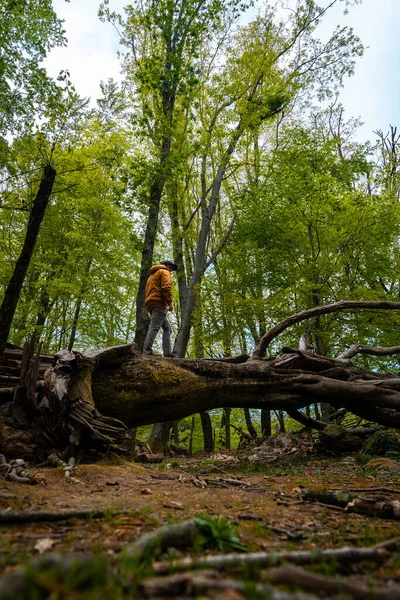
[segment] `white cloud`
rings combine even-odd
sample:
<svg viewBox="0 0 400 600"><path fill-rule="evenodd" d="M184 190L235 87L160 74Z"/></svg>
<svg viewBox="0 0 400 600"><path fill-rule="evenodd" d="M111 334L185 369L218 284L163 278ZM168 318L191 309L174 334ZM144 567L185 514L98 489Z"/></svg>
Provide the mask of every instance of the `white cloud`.
<svg viewBox="0 0 400 600"><path fill-rule="evenodd" d="M99 81L105 81L110 77L120 79L120 66L117 54L120 47L118 34L110 23L101 23L98 17L99 0L72 0L68 3L64 0L53 0L53 6L58 16L65 21L64 27L68 41L67 47L55 48L49 53L44 65L50 75L56 77L60 70L66 70L70 72L72 82L81 96L90 97L94 100L100 96ZM110 0L110 9L123 14L123 7L127 4L126 0Z"/></svg>

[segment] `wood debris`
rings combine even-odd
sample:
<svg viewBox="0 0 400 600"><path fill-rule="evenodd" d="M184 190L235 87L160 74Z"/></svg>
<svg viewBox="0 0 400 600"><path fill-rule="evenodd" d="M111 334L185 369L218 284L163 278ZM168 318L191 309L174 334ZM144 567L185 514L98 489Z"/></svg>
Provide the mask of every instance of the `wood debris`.
<svg viewBox="0 0 400 600"><path fill-rule="evenodd" d="M202 488L207 488L207 482L202 478L198 476L193 476L191 479L192 483L197 487Z"/></svg>

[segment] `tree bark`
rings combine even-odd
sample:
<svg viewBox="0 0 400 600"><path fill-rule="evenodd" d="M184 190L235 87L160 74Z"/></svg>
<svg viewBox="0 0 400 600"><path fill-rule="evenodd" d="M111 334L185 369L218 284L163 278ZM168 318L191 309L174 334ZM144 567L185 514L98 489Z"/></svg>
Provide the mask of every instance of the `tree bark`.
<svg viewBox="0 0 400 600"><path fill-rule="evenodd" d="M333 359L298 353L279 356L275 361L250 361L239 364L208 360L186 359L169 359L134 356L117 368L98 369L93 374L92 390L96 407L105 414L113 415L131 427L157 422L165 422L215 408L255 408L281 410L301 409L318 401L330 402L336 408L345 407L358 416L383 424L396 427L400 426L400 378L393 375L380 376L351 366L345 368Z"/></svg>
<svg viewBox="0 0 400 600"><path fill-rule="evenodd" d="M169 359L140 355L133 346L127 345L87 355L58 353L56 366L46 371L44 397L38 405L34 415L28 417L22 407L12 401L0 407L0 451L7 456L16 455L23 457L42 456L45 449L65 447L68 443L81 444L119 444L125 441L127 428L154 423L164 423L216 408L253 408L273 410L299 411L311 403L328 402L338 409L344 407L364 419L393 427L400 427L400 377L388 374L382 376L324 357L299 352L284 354L273 360L261 360L236 363L205 359Z"/></svg>
<svg viewBox="0 0 400 600"><path fill-rule="evenodd" d="M201 412L200 415L202 427L204 443L204 450L209 451L213 451L214 449L213 433L211 420L210 416L208 412Z"/></svg>
<svg viewBox="0 0 400 600"><path fill-rule="evenodd" d="M161 175L155 177L150 190L150 202L142 253L141 265L138 290L136 298L136 325L135 342L142 350L148 327L148 320L147 311L145 305L145 291L146 285L153 259L153 254L158 224L159 210L162 195L165 183L165 175ZM166 162L169 152L170 138L161 162L160 171L164 162Z"/></svg>
<svg viewBox="0 0 400 600"><path fill-rule="evenodd" d="M261 428L262 436L266 437L270 437L272 435L271 416L270 410L265 409L261 409Z"/></svg>
<svg viewBox="0 0 400 600"><path fill-rule="evenodd" d="M156 422L153 427L147 442L153 453L161 453L165 451L168 442L170 429L174 422L166 421L168 422Z"/></svg>
<svg viewBox="0 0 400 600"><path fill-rule="evenodd" d="M322 428L323 424L301 416L303 409L312 404L324 403L332 405L336 410L345 409L362 418L386 426L400 428L400 377L389 373L381 374L366 371L351 364L349 359L335 359L288 348L275 359L249 359L245 357L218 359L173 359L141 355L133 344L106 349L86 355L64 351L56 355L56 365L46 371L44 384L37 391L32 413L28 415L22 399L18 397L0 407L0 452L7 456L16 455L25 458L42 454L47 449L64 447L68 443L94 446L125 443L127 436L127 428L156 423L165 423L164 430L169 430L169 422L217 408L236 408L286 411L305 424ZM399 303L364 302L356 304L371 308L399 308ZM332 305L325 308L332 312Z"/></svg>
<svg viewBox="0 0 400 600"><path fill-rule="evenodd" d="M245 419L247 427L249 434L252 439L256 439L257 437L257 432L253 425L249 408L245 408L244 411Z"/></svg>

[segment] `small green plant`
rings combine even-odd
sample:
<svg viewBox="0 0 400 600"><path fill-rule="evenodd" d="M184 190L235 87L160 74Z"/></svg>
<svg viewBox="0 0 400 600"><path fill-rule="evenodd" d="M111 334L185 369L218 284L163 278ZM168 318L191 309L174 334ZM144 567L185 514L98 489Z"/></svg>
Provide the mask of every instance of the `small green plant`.
<svg viewBox="0 0 400 600"><path fill-rule="evenodd" d="M360 546L369 546L375 544L379 541L379 536L375 534L372 533L371 527L369 523L367 522L364 527L364 530L363 535L360 535L358 540L357 541Z"/></svg>
<svg viewBox="0 0 400 600"><path fill-rule="evenodd" d="M196 516L194 520L196 524L199 528L204 539L200 541L200 547L215 548L221 551L226 552L236 551L243 552L247 550L247 546L242 542L241 542L235 525L227 519L223 518L207 516Z"/></svg>
<svg viewBox="0 0 400 600"><path fill-rule="evenodd" d="M365 465L366 464L371 460L373 459L373 456L370 455L357 453L354 458L357 464Z"/></svg>
<svg viewBox="0 0 400 600"><path fill-rule="evenodd" d="M159 553L159 545L156 539L154 540L146 546L141 554L132 553L128 547L121 554L120 560L121 572L124 576L130 575L134 575L134 585L141 580L152 576L153 572L153 561Z"/></svg>
<svg viewBox="0 0 400 600"><path fill-rule="evenodd" d="M180 468L180 463L176 460L165 460L160 463L159 462L158 469L159 471L163 471L167 469L174 468Z"/></svg>

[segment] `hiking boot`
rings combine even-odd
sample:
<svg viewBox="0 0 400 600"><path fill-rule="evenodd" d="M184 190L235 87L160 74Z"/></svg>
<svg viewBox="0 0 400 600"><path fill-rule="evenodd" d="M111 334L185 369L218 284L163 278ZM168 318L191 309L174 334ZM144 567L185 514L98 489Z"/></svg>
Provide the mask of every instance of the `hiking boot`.
<svg viewBox="0 0 400 600"><path fill-rule="evenodd" d="M147 353L144 353L144 356L152 356L159 357L163 355L156 353L152 351L151 351Z"/></svg>

